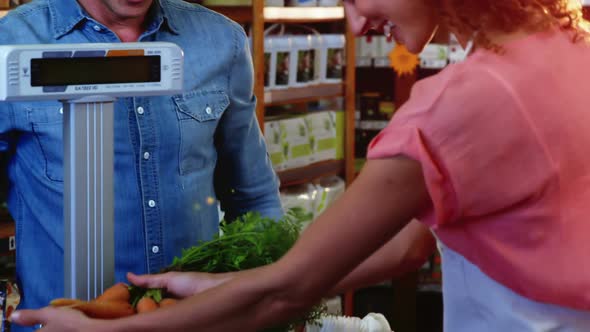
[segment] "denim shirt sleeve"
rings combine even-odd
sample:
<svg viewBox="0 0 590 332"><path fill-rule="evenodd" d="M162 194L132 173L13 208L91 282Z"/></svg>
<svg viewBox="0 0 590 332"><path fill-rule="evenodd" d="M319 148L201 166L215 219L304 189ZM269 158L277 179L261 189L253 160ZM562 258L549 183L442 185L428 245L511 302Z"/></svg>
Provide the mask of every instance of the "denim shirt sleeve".
<svg viewBox="0 0 590 332"><path fill-rule="evenodd" d="M9 150L10 146L10 132L14 124L14 113L12 108L11 103L5 102L0 101L0 153L4 154Z"/></svg>
<svg viewBox="0 0 590 332"><path fill-rule="evenodd" d="M6 154L9 148L10 140L9 141L10 132L14 126L14 115L13 108L11 104L12 103L0 101L0 152L4 155ZM13 37L11 31L4 28L8 27L5 19L4 21L0 21L0 45L10 44L10 41ZM4 160L4 156L1 159Z"/></svg>
<svg viewBox="0 0 590 332"><path fill-rule="evenodd" d="M236 51L234 62L230 71L229 88L230 105L223 116L216 137L216 143L218 150L218 162L216 168L215 182L217 195L221 202L221 208L226 213L225 220L232 220L248 211L257 211L265 216L273 218L280 218L283 213L278 193L278 180L269 160L264 139L259 128L255 112L256 100L253 94L253 74L252 61L247 39L243 31L236 29L237 38Z"/></svg>
<svg viewBox="0 0 590 332"><path fill-rule="evenodd" d="M10 152L12 148L13 140L11 131L14 127L15 121L13 108L11 103L0 101L0 176L0 189L1 193L0 198L3 202L6 198L5 196L7 189L7 181L6 172L7 164L11 157ZM11 36L10 32L5 32L3 28L4 23L0 23L0 35L5 34L0 37L0 45L7 44L7 41Z"/></svg>

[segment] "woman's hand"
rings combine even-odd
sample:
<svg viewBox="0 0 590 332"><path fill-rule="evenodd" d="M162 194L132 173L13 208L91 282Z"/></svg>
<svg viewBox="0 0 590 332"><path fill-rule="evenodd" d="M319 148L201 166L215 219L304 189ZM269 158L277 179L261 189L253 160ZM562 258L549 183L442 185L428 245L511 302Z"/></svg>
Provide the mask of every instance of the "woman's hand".
<svg viewBox="0 0 590 332"><path fill-rule="evenodd" d="M100 332L111 329L105 325L113 321L90 319L81 312L73 309L63 308L46 307L39 310L19 310L14 312L10 318L13 323L25 326L31 326L42 325L40 332ZM131 273L127 275L130 282L138 286L148 288L162 288L173 295L179 298L186 298L209 289L217 286L233 278L235 274L226 273L224 274L218 274L183 272L169 272L163 274L139 276Z"/></svg>
<svg viewBox="0 0 590 332"><path fill-rule="evenodd" d="M42 329L36 330L39 332L97 332L106 330L101 325L103 321L91 319L79 311L66 308L60 308L46 307L39 310L19 310L14 312L10 317L12 323L24 326L31 326L42 325Z"/></svg>
<svg viewBox="0 0 590 332"><path fill-rule="evenodd" d="M233 278L234 274L227 273L221 274L200 273L192 272L168 272L163 274L145 275L139 276L132 273L127 274L128 280L134 285L146 288L162 288L176 297L181 298L186 298L214 287L226 282Z"/></svg>

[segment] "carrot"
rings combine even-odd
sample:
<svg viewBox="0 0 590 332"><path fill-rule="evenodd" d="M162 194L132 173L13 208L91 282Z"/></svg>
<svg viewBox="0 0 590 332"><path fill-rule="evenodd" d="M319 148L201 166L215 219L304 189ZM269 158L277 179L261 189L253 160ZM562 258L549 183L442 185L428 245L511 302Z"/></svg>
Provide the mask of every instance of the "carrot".
<svg viewBox="0 0 590 332"><path fill-rule="evenodd" d="M107 289L99 296L94 300L104 302L112 301L129 302L130 298L130 293L127 285L121 282L114 285Z"/></svg>
<svg viewBox="0 0 590 332"><path fill-rule="evenodd" d="M78 299L58 298L59 299L55 299L50 302L50 305L54 307L58 307L69 306L84 303L85 301L78 300Z"/></svg>
<svg viewBox="0 0 590 332"><path fill-rule="evenodd" d="M153 311L157 309L158 305L155 301L155 300L150 297L144 296L138 302L136 306L137 313L143 313Z"/></svg>
<svg viewBox="0 0 590 332"><path fill-rule="evenodd" d="M177 299L169 298L163 298L159 303L159 307L161 308L174 305L177 303L178 303L178 301Z"/></svg>
<svg viewBox="0 0 590 332"><path fill-rule="evenodd" d="M75 309L80 311L92 318L107 319L113 319L120 318L136 314L133 308L128 302L117 301L105 302L98 301L94 301L86 302L71 306L72 309Z"/></svg>

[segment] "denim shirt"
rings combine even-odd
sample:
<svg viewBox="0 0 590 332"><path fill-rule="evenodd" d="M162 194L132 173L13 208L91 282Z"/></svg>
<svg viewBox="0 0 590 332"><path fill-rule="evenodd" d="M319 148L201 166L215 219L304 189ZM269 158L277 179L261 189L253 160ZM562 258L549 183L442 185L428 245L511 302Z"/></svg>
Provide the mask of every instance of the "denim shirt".
<svg viewBox="0 0 590 332"><path fill-rule="evenodd" d="M155 273L167 265L186 248L208 239L218 232L218 200L228 221L248 211L258 211L267 216L279 218L282 214L278 193L278 181L268 158L264 141L255 117L255 100L252 93L253 71L247 37L241 27L223 16L197 5L177 0L154 1L146 29L138 41L164 41L176 43L185 51L184 93L172 96L121 98L115 102L114 154L114 199L116 279L125 281L125 272ZM52 298L63 296L63 240L63 113L60 102L44 102L0 103L0 151L10 154L8 173L10 184L8 203L17 228L17 274L23 296L22 309L46 306ZM114 33L88 15L75 0L37 0L19 7L0 20L0 44L78 43L95 42L116 43L120 41Z"/></svg>

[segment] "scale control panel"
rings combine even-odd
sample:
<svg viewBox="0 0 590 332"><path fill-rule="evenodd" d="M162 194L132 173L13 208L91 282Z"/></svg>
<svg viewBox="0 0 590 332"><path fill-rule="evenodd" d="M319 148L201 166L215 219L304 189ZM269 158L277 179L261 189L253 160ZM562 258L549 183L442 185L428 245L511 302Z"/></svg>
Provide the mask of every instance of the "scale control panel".
<svg viewBox="0 0 590 332"><path fill-rule="evenodd" d="M156 95L167 95L181 92L183 84L183 71L184 57L183 52L176 44L164 42L143 42L139 43L104 43L17 45L0 45L0 101L50 100L69 100L92 96L122 97Z"/></svg>

